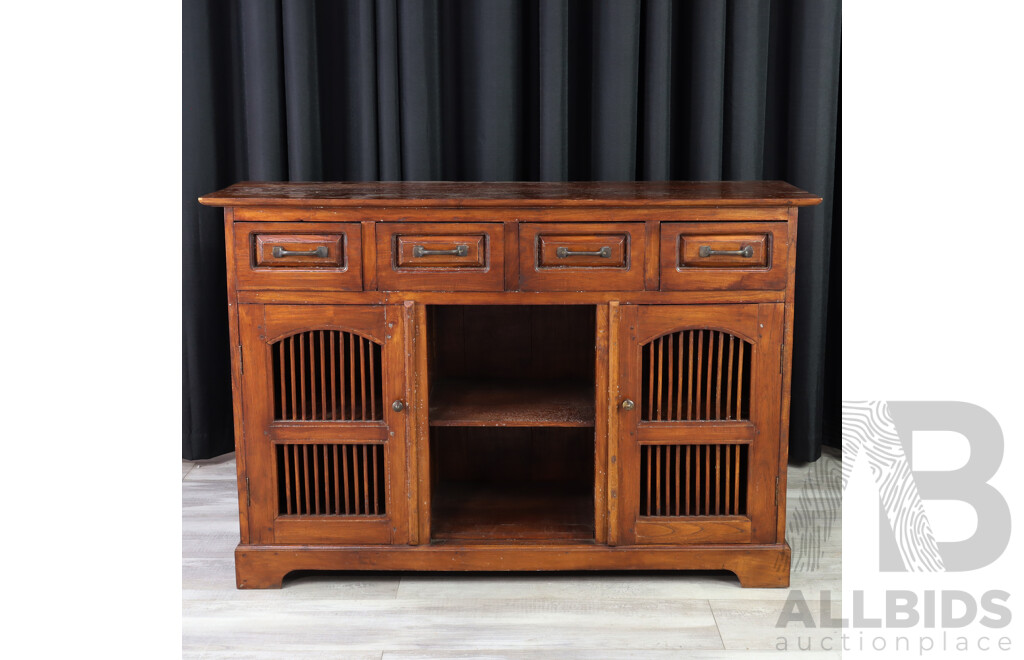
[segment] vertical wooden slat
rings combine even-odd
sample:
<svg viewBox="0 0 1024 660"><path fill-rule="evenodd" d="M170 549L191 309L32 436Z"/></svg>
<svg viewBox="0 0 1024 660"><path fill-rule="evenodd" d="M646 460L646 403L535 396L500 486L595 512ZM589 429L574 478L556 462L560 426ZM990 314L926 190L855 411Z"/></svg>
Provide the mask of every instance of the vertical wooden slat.
<svg viewBox="0 0 1024 660"><path fill-rule="evenodd" d="M316 331L311 331L306 333L307 337L309 352L308 362L309 376L310 404L310 420L318 420L316 383L317 379L316 370Z"/></svg>
<svg viewBox="0 0 1024 660"><path fill-rule="evenodd" d="M651 475L651 447L648 445L644 447L647 468L646 481L646 491L647 495L646 500L646 515L650 516L652 511L651 502L652 498L651 487L652 482Z"/></svg>
<svg viewBox="0 0 1024 660"><path fill-rule="evenodd" d="M345 340L348 334L343 332L338 332L337 338L338 348L338 370L339 395L338 399L339 403L338 420L345 420L346 416L345 412L346 408L346 351Z"/></svg>
<svg viewBox="0 0 1024 660"><path fill-rule="evenodd" d="M729 341L728 360L728 366L726 384L726 419L728 420L733 418L732 410L731 406L732 402L733 376L733 359L734 347L736 342L736 338L730 335Z"/></svg>
<svg viewBox="0 0 1024 660"><path fill-rule="evenodd" d="M332 446L333 472L334 477L333 481L334 491L334 513L338 515L342 514L341 505L341 484L339 472L339 460L338 451L339 447L336 444Z"/></svg>
<svg viewBox="0 0 1024 660"><path fill-rule="evenodd" d="M292 489L294 497L294 513L301 513L300 502L300 472L298 456L299 445L291 445L292 461L291 459L294 476Z"/></svg>
<svg viewBox="0 0 1024 660"><path fill-rule="evenodd" d="M367 346L367 338L359 336L359 341L359 402L362 412L360 419L365 421L369 419L367 416L367 354L370 350Z"/></svg>
<svg viewBox="0 0 1024 660"><path fill-rule="evenodd" d="M647 403L648 412L646 420L653 420L654 391L654 343L651 342L647 344L648 350L648 380Z"/></svg>
<svg viewBox="0 0 1024 660"><path fill-rule="evenodd" d="M742 408L743 381L744 369L744 353L745 341L741 340L738 343L738 362L737 381L736 404L736 419L743 419Z"/></svg>
<svg viewBox="0 0 1024 660"><path fill-rule="evenodd" d="M654 491L656 500L655 507L655 515L661 515L661 445L652 447L655 457L654 473L655 483Z"/></svg>
<svg viewBox="0 0 1024 660"><path fill-rule="evenodd" d="M318 515L320 514L320 493L319 484L321 481L320 475L318 446L314 445L312 446L313 462L312 487L314 495L315 506L313 512Z"/></svg>
<svg viewBox="0 0 1024 660"><path fill-rule="evenodd" d="M330 389L331 411L331 420L337 420L337 413L336 370L336 331L329 331L328 334L330 341L329 358L330 356Z"/></svg>
<svg viewBox="0 0 1024 660"><path fill-rule="evenodd" d="M675 516L683 515L680 509L680 491L681 485L686 482L682 477L680 469L681 467L681 462L682 446L676 444L674 453L675 457Z"/></svg>
<svg viewBox="0 0 1024 660"><path fill-rule="evenodd" d="M379 514L378 472L378 455L380 447L381 446L377 445L372 448L373 463L372 467L373 475L373 503L374 515Z"/></svg>
<svg viewBox="0 0 1024 660"><path fill-rule="evenodd" d="M705 379L705 404L704 415L701 419L707 420L711 419L712 386L714 370L713 366L714 350L714 341L715 335L714 331L705 331L708 338L707 369Z"/></svg>
<svg viewBox="0 0 1024 660"><path fill-rule="evenodd" d="M279 445L278 447L281 452L283 459L283 467L282 471L284 475L285 483L286 514L292 514L291 478L290 472L291 468L290 463L289 449L287 445Z"/></svg>
<svg viewBox="0 0 1024 660"><path fill-rule="evenodd" d="M290 361L289 359L291 391L291 412L290 419L294 420L298 419L297 414L297 394L296 385L295 362L295 335L288 337Z"/></svg>
<svg viewBox="0 0 1024 660"><path fill-rule="evenodd" d="M330 449L328 444L322 444L322 475L321 480L323 495L323 510L326 515L332 514L332 504L331 489L332 481L330 478Z"/></svg>
<svg viewBox="0 0 1024 660"><path fill-rule="evenodd" d="M721 515L720 503L721 483L721 445L715 444L715 515Z"/></svg>
<svg viewBox="0 0 1024 660"><path fill-rule="evenodd" d="M690 477L691 467L691 445L686 445L685 470L686 479L685 477L686 488L684 498L685 515L690 515L691 510L690 505L691 500L690 496L691 490L691 481Z"/></svg>
<svg viewBox="0 0 1024 660"><path fill-rule="evenodd" d="M345 514L351 514L350 490L349 477L349 460L348 455L349 449L349 445L341 445L342 467L342 478L344 491L344 496Z"/></svg>
<svg viewBox="0 0 1024 660"><path fill-rule="evenodd" d="M661 421L663 417L662 412L662 404L663 396L662 392L663 386L663 368L664 350L663 348L664 338L660 336L657 340L657 394L657 404L656 408L657 412L657 420Z"/></svg>
<svg viewBox="0 0 1024 660"><path fill-rule="evenodd" d="M666 370L666 383L667 387L666 400L666 411L665 420L673 420L673 404L674 400L673 393L673 381L675 380L673 370L674 363L673 356L673 341L675 334L665 336L665 341L667 345Z"/></svg>
<svg viewBox="0 0 1024 660"><path fill-rule="evenodd" d="M362 445L362 513L366 514L370 514L370 476L367 472L369 462L367 459L367 445Z"/></svg>
<svg viewBox="0 0 1024 660"><path fill-rule="evenodd" d="M353 497L353 514L357 515L363 512L360 510L361 495L361 485L359 475L359 470L358 445L350 445L351 450Z"/></svg>
<svg viewBox="0 0 1024 660"><path fill-rule="evenodd" d="M355 355L355 336L351 333L346 333L348 338L349 350L349 374L348 387L350 394L350 398L349 421L355 421L356 399L356 390L355 367L356 362Z"/></svg>
<svg viewBox="0 0 1024 660"><path fill-rule="evenodd" d="M305 349L305 345L306 333L301 333L298 335L299 345L299 359L300 379L299 383L300 399L300 419L305 421L306 405L306 383L305 374L306 370Z"/></svg>
<svg viewBox="0 0 1024 660"><path fill-rule="evenodd" d="M693 330L687 331L688 339L688 374L687 397L687 420L692 420L693 385L694 352L693 351Z"/></svg>
<svg viewBox="0 0 1024 660"><path fill-rule="evenodd" d="M286 375L285 352L285 342L281 341L275 345L275 349L278 355L279 369L280 410L277 418L283 420L288 418L287 409L287 395L286 386L287 380Z"/></svg>
<svg viewBox="0 0 1024 660"><path fill-rule="evenodd" d="M694 470L695 474L694 479L694 515L699 515L701 510L701 494L700 485L702 481L701 476L701 446L697 444L694 448Z"/></svg>
<svg viewBox="0 0 1024 660"><path fill-rule="evenodd" d="M376 393L378 387L377 382L376 369L375 364L376 360L377 344L372 341L368 341L369 363L370 404L370 419L376 420L381 419L377 414L376 401L377 400Z"/></svg>
<svg viewBox="0 0 1024 660"><path fill-rule="evenodd" d="M705 484L705 499L703 499L703 505L705 505L705 516L711 515L711 447L706 445L702 447L705 452L705 480L703 480L703 484Z"/></svg>
<svg viewBox="0 0 1024 660"><path fill-rule="evenodd" d="M696 378L697 379L695 409L696 419L701 419L701 387L700 383L703 371L702 369L703 363L703 345L704 331L698 331L697 361Z"/></svg>
<svg viewBox="0 0 1024 660"><path fill-rule="evenodd" d="M677 351L677 361L676 378L678 387L676 405L676 415L675 420L682 421L682 408L683 384L682 376L683 368L683 340L684 332L680 331L677 335L677 340L678 344Z"/></svg>
<svg viewBox="0 0 1024 660"><path fill-rule="evenodd" d="M310 481L308 449L308 445L302 444L303 466L303 471L304 493L305 494L303 511L299 513L310 513Z"/></svg>
<svg viewBox="0 0 1024 660"><path fill-rule="evenodd" d="M323 329L319 333L320 364L319 362L321 404L320 419L327 420L327 393L326 380L327 364L325 358L325 343L324 339L325 335Z"/></svg>
<svg viewBox="0 0 1024 660"><path fill-rule="evenodd" d="M722 374L723 346L725 333L719 332L718 343L718 351L716 373L716 408L715 419L719 420L723 419L721 415Z"/></svg>
<svg viewBox="0 0 1024 660"><path fill-rule="evenodd" d="M724 511L727 515L732 514L731 499L731 481L732 459L732 445L725 445L725 454L724 473L725 477L724 488L725 499L724 506Z"/></svg>
<svg viewBox="0 0 1024 660"><path fill-rule="evenodd" d="M672 445L668 445L664 447L664 472L665 500L664 505L665 511L665 515L672 515L670 502L671 492L671 463Z"/></svg>

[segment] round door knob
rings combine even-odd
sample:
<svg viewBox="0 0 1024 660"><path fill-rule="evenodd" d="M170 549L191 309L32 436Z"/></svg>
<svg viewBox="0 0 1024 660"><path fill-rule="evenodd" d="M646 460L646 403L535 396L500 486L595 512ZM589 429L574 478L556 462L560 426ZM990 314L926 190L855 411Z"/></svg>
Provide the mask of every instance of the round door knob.
<svg viewBox="0 0 1024 660"><path fill-rule="evenodd" d="M405 404L400 400L395 400L392 405L393 410L396 412L400 412L404 410Z"/></svg>
<svg viewBox="0 0 1024 660"><path fill-rule="evenodd" d="M624 399L621 404L622 409L627 411L634 410L635 406L634 402L630 399Z"/></svg>

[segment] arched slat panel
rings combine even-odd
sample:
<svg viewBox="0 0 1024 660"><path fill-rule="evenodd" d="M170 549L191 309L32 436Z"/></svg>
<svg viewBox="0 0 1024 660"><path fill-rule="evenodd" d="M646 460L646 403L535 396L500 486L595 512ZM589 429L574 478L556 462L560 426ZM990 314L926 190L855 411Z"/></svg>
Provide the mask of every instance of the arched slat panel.
<svg viewBox="0 0 1024 660"><path fill-rule="evenodd" d="M749 420L752 343L723 331L708 329L692 329L679 331L657 337L641 347L643 394L640 409L643 422L717 421Z"/></svg>
<svg viewBox="0 0 1024 660"><path fill-rule="evenodd" d="M283 338L271 345L274 383L274 419L278 421L383 421L383 411L381 345L360 335L343 331L322 329L303 332Z"/></svg>

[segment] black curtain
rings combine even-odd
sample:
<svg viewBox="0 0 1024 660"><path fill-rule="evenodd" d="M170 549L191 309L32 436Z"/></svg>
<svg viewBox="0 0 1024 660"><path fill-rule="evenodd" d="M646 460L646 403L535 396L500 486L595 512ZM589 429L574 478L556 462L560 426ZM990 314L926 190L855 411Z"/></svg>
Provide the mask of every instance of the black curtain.
<svg viewBox="0 0 1024 660"><path fill-rule="evenodd" d="M839 0L585 0L323 0L184 0L183 18L183 456L197 460L233 450L222 223L219 210L200 207L195 197L240 180L710 180L783 179L824 197L823 205L801 211L791 424L791 456L797 460L815 460L836 412L825 396L835 397L839 347L827 330L838 321L838 270L831 266L833 217L840 191L836 173L839 108L840 8Z"/></svg>

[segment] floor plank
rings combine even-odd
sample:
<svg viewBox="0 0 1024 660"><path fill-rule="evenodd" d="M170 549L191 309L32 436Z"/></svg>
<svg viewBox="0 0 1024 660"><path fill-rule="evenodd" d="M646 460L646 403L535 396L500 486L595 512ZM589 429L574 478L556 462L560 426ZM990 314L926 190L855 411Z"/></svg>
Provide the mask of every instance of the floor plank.
<svg viewBox="0 0 1024 660"><path fill-rule="evenodd" d="M777 600L714 600L710 601L725 647L731 650L765 650L780 651L780 645L785 644L785 650L824 652L841 647L840 628L823 626L822 612L835 619L841 618L841 600L821 602L811 599L812 594L805 592L806 604L813 619L813 627L805 627L802 621L790 621L782 626L778 626L785 604ZM841 596L836 589L836 597Z"/></svg>
<svg viewBox="0 0 1024 660"><path fill-rule="evenodd" d="M715 572L657 572L465 574L411 573L306 573L288 577L282 590L235 590L233 552L239 540L236 465L231 455L210 461L183 462L182 503L182 597L183 657L192 658L454 658L637 658L752 659L778 657L773 645L781 631L774 627L789 589L742 589L732 574ZM841 586L841 504L830 481L841 464L838 456L827 453L816 463L791 467L788 483L788 539L795 551L791 587L814 599L827 591L839 598ZM796 623L781 632L797 643L798 634L806 646L807 633ZM839 657L821 650L800 652L808 660ZM818 629L812 643L828 631Z"/></svg>

